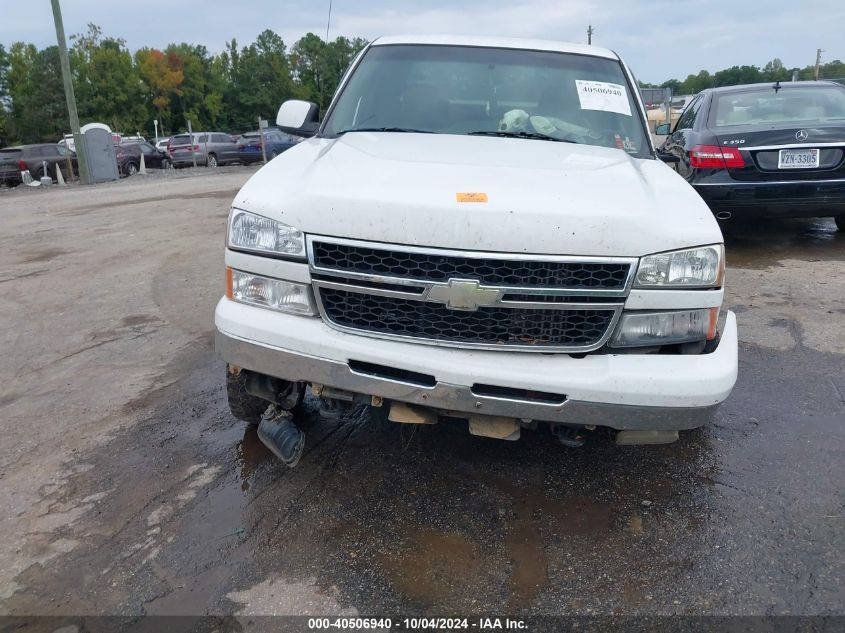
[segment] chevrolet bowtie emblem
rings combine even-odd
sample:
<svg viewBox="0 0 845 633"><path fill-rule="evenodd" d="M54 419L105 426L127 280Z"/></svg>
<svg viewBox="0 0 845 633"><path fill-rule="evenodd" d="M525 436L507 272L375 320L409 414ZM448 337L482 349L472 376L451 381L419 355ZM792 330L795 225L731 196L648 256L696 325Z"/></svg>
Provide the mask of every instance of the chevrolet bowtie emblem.
<svg viewBox="0 0 845 633"><path fill-rule="evenodd" d="M478 281L470 280L450 279L446 285L433 286L428 292L427 299L433 301L445 304L448 309L456 310L475 311L481 306L486 306L495 303L499 298L500 291L495 289L481 287Z"/></svg>

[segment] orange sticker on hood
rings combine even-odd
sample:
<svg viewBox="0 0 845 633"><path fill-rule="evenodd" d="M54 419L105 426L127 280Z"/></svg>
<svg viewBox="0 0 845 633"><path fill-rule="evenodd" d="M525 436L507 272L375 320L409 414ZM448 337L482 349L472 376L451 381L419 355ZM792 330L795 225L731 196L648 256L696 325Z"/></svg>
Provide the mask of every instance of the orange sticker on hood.
<svg viewBox="0 0 845 633"><path fill-rule="evenodd" d="M457 192L456 195L456 200L460 203L467 202L488 203L488 197L486 193L476 192Z"/></svg>

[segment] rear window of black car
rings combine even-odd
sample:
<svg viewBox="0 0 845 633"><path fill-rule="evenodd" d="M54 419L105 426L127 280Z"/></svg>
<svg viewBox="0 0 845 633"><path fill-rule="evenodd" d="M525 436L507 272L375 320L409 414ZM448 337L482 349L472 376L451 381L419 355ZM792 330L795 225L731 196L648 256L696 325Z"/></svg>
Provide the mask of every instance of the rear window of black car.
<svg viewBox="0 0 845 633"><path fill-rule="evenodd" d="M768 87L745 91L716 94L711 108L710 123L718 127L725 126L783 124L845 120L845 88L834 86L816 86L780 88Z"/></svg>
<svg viewBox="0 0 845 633"><path fill-rule="evenodd" d="M20 149L0 149L0 162L7 162L16 161L20 160L22 153Z"/></svg>

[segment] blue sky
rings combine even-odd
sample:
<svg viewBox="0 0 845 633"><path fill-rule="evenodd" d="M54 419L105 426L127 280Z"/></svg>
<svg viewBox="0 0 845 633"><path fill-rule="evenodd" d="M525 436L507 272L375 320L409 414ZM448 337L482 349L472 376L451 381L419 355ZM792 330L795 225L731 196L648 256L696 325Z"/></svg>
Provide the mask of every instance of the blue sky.
<svg viewBox="0 0 845 633"><path fill-rule="evenodd" d="M333 0L330 37L341 35L375 38L380 35L410 33L452 33L535 37L584 42L587 23L595 25L594 44L611 48L622 54L640 80L655 82L674 77L681 79L704 68L712 71L736 64L762 65L777 56L789 67L814 63L816 47L824 49L823 60L845 59L845 0L707 0L459 0ZM231 36L245 44L267 27L277 31L289 45L309 30L324 36L329 0L101 0L61 0L67 35L85 30L86 22L96 22L107 35L124 38L131 49L147 46L162 47L173 41L203 44L216 53ZM55 43L55 32L48 0L23 5L19 0L0 0L0 44L23 40L43 46Z"/></svg>

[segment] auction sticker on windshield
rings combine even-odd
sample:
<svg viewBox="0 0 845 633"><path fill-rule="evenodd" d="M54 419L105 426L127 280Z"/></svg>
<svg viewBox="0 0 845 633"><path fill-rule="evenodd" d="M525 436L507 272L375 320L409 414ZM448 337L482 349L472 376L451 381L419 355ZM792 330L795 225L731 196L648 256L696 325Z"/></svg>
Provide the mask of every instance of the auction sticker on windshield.
<svg viewBox="0 0 845 633"><path fill-rule="evenodd" d="M585 110L595 110L611 112L631 116L630 104L625 86L618 84L606 82L582 80L576 80L576 85L581 108Z"/></svg>

